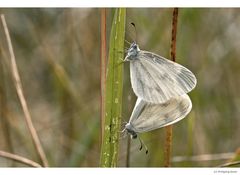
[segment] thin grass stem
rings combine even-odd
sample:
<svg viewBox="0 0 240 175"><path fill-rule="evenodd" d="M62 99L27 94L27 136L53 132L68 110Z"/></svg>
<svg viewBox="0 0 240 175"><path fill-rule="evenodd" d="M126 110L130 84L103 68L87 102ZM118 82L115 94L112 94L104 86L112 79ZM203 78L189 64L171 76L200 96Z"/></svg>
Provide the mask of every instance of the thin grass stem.
<svg viewBox="0 0 240 175"><path fill-rule="evenodd" d="M6 37L9 51L10 57L11 68L14 82L16 88L17 94L19 98L24 114L24 115L26 122L28 128L34 143L34 145L40 158L42 162L44 167L46 167L48 166L48 162L46 156L44 152L38 136L35 128L34 127L31 117L27 104L25 97L24 97L22 85L17 66L14 52L9 32L5 18L3 14L1 14L1 19Z"/></svg>
<svg viewBox="0 0 240 175"><path fill-rule="evenodd" d="M41 165L31 160L21 156L14 154L3 151L0 150L0 157L2 157L13 160L14 161L19 162L26 165L33 167L42 167Z"/></svg>
<svg viewBox="0 0 240 175"><path fill-rule="evenodd" d="M103 131L104 125L104 120L105 110L105 106L106 82L106 64L107 60L106 55L107 50L106 49L106 8L102 8L100 14L101 12L101 62L100 69L101 87L101 103L100 101L101 117L100 119L101 123L101 141L101 143L103 139L103 135L104 129Z"/></svg>
<svg viewBox="0 0 240 175"><path fill-rule="evenodd" d="M170 167L171 165L170 163L171 159L172 141L173 130L172 125L170 125L166 127L166 132L165 145L164 154L165 152L164 161L164 166L166 167ZM179 8L174 8L173 12L172 21L172 32L171 49L171 57L172 61L176 62L176 43L177 27L178 9Z"/></svg>

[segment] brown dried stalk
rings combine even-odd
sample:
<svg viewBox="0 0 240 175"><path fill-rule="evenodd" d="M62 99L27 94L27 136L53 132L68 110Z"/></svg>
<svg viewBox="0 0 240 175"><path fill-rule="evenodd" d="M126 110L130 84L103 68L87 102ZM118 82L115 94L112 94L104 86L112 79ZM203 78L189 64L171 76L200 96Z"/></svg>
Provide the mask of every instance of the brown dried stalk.
<svg viewBox="0 0 240 175"><path fill-rule="evenodd" d="M14 154L3 151L0 150L0 156L3 157L19 162L32 167L41 167L41 165L31 160L21 156Z"/></svg>
<svg viewBox="0 0 240 175"><path fill-rule="evenodd" d="M101 140L102 142L103 134L104 119L105 111L105 103L106 79L106 57L107 59L106 52L107 52L106 49L106 10L107 9L103 8L100 13L101 13L101 64L100 68L101 86L101 101L100 105L101 113L101 119L100 117L101 123Z"/></svg>
<svg viewBox="0 0 240 175"><path fill-rule="evenodd" d="M233 162L229 162L221 165L218 167L228 167L238 165L240 165L240 161L235 161Z"/></svg>
<svg viewBox="0 0 240 175"><path fill-rule="evenodd" d="M11 68L14 81L16 89L21 105L23 109L25 119L32 138L36 149L42 162L44 167L46 167L48 166L48 162L46 158L46 156L44 152L38 136L36 131L32 122L31 116L23 93L21 81L18 71L15 57L12 45L11 40L8 29L7 24L5 18L3 14L1 14L1 19L6 37L10 55Z"/></svg>
<svg viewBox="0 0 240 175"><path fill-rule="evenodd" d="M166 127L166 136L165 141L164 158L164 166L166 167L170 167L171 152L172 148L172 125L170 125ZM177 26L178 8L174 8L173 12L172 27L172 32L171 49L171 58L175 63L176 59L176 42Z"/></svg>

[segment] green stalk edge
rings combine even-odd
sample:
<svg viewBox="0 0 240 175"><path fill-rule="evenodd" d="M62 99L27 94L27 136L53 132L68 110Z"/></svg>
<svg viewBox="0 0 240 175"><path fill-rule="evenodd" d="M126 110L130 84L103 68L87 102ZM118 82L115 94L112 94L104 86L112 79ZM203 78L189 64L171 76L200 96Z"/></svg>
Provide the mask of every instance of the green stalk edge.
<svg viewBox="0 0 240 175"><path fill-rule="evenodd" d="M115 11L111 29L110 40L109 53L107 69L106 76L106 85L105 111L103 129L104 133L103 134L103 138L101 148L100 167L116 167L118 158L118 150L121 121L122 100L123 82L123 66L122 62L124 57L124 46L125 30L126 8L119 8L115 10Z"/></svg>

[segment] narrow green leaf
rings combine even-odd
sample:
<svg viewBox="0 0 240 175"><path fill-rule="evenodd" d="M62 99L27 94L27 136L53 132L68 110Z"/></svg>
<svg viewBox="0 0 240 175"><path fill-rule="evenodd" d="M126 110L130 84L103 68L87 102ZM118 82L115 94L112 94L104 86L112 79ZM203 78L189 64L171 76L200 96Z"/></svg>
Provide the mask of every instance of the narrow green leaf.
<svg viewBox="0 0 240 175"><path fill-rule="evenodd" d="M100 164L101 167L113 167L117 166L118 150L120 125L121 123L122 96L123 82L123 64L120 63L123 61L125 30L125 23L126 9L120 8L115 10L114 18L113 19L110 37L109 55L107 69L106 93L105 106L104 129L104 133L102 142Z"/></svg>

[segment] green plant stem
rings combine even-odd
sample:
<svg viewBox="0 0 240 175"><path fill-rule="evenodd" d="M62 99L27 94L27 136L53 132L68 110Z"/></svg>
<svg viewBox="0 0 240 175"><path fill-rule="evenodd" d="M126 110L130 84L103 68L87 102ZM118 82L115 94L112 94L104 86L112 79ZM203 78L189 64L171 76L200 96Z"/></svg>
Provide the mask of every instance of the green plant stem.
<svg viewBox="0 0 240 175"><path fill-rule="evenodd" d="M101 151L100 164L101 167L116 167L117 165L118 153L118 149L120 129L121 119L122 101L123 79L123 64L121 64L123 59L124 48L125 28L125 23L126 9L120 8L115 10L110 37L109 55L107 68L106 81L106 96L105 103L104 126L103 131L104 129L103 139L101 147Z"/></svg>

